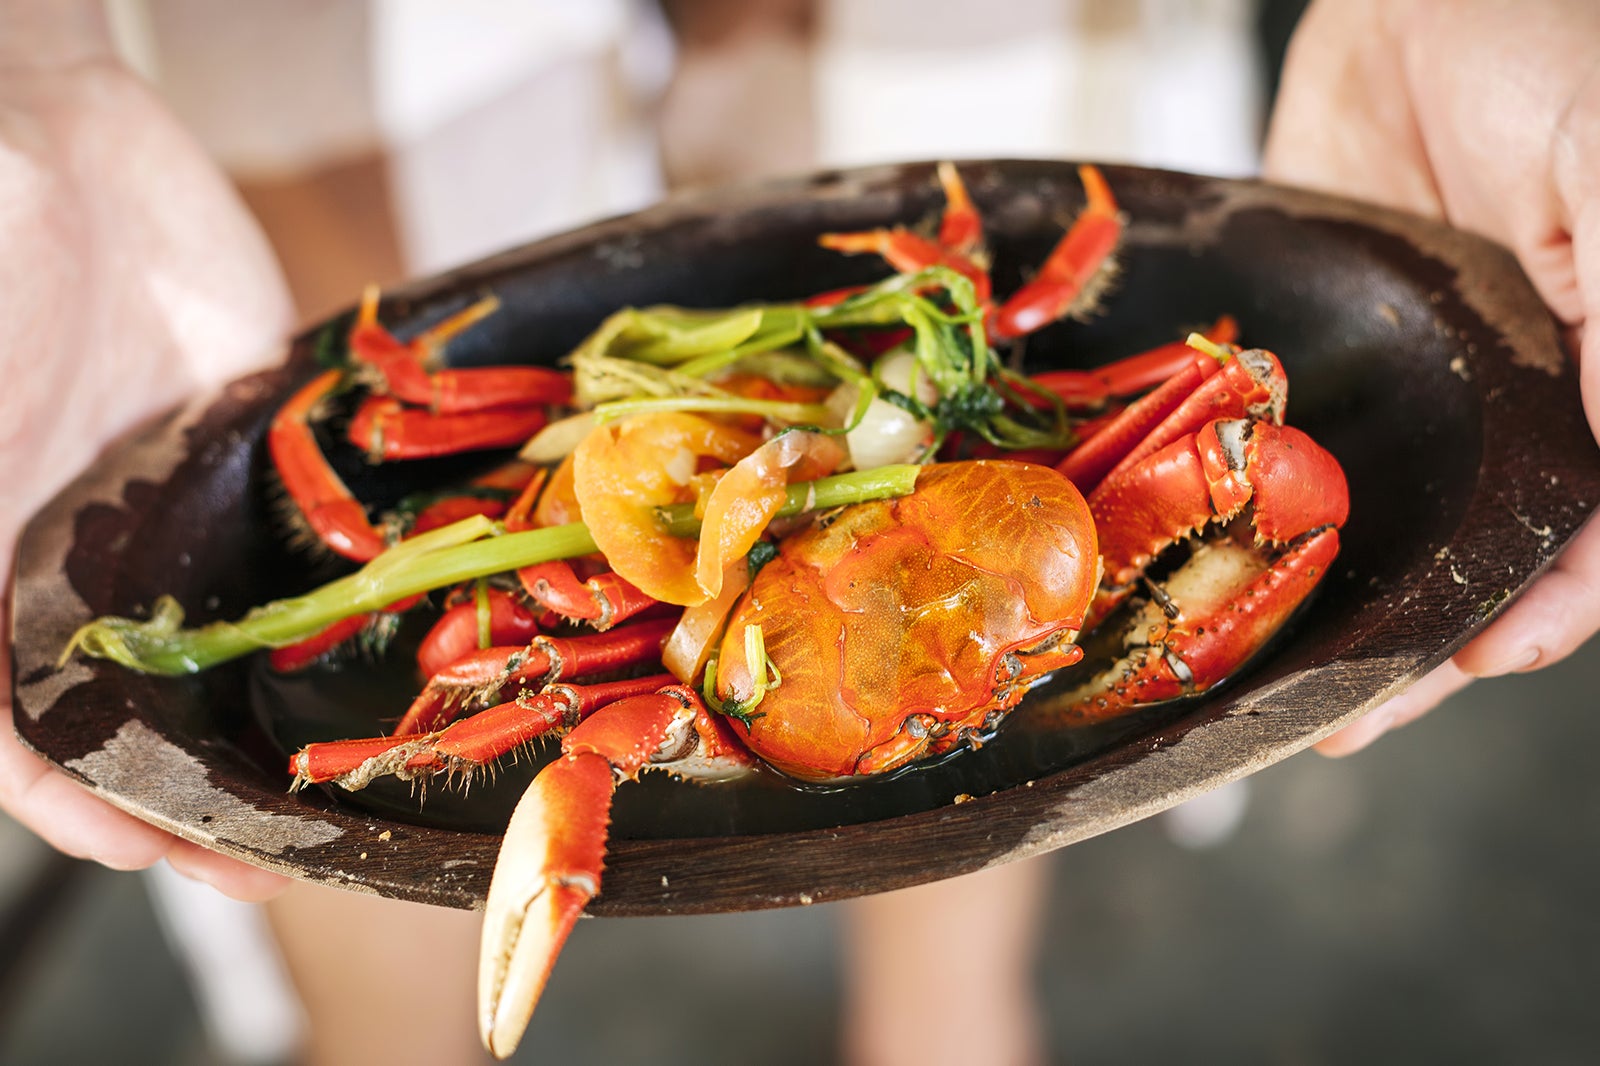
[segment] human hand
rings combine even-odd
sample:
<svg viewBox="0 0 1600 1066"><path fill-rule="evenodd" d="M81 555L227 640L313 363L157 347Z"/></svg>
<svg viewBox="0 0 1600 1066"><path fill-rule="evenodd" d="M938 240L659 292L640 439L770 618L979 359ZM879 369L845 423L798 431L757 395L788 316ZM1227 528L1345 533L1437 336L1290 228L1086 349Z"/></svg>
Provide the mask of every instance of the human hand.
<svg viewBox="0 0 1600 1066"><path fill-rule="evenodd" d="M1591 0L1545 0L1538 4L1494 0L1316 0L1295 33L1268 139L1265 169L1268 177L1433 216L1497 240L1511 249L1552 311L1565 326L1579 367L1580 391L1590 424L1600 438L1600 7ZM1590 522L1550 569L1505 614L1447 662L1405 692L1317 746L1328 755L1357 751L1388 729L1415 719L1475 678L1537 669L1567 656L1600 628L1600 523Z"/></svg>
<svg viewBox="0 0 1600 1066"><path fill-rule="evenodd" d="M0 512L0 575L8 595L14 542L26 518L96 456L107 442L189 394L257 367L291 325L291 307L270 251L228 184L139 81L112 57L98 0L52 3L0 0L0 382L0 482L7 496ZM63 852L121 869L143 868L165 858L174 868L240 899L261 899L277 893L287 880L172 836L113 808L23 748L12 730L10 656L0 636L0 808Z"/></svg>

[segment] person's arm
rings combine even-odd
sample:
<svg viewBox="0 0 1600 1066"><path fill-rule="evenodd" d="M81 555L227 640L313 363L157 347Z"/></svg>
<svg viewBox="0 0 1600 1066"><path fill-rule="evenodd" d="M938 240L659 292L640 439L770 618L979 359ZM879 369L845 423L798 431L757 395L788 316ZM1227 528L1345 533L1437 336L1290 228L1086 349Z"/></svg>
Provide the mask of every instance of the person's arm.
<svg viewBox="0 0 1600 1066"><path fill-rule="evenodd" d="M7 606L14 546L23 522L114 438L195 391L238 375L270 358L290 324L290 305L268 247L224 179L138 80L123 69L112 54L100 0L0 0L0 383L0 484L6 487L0 522L0 632L10 634ZM106 804L23 748L12 729L10 655L0 636L0 809L66 853L122 869L142 868L165 858L177 869L241 899L275 895L286 880L173 837Z"/></svg>
<svg viewBox="0 0 1600 1066"><path fill-rule="evenodd" d="M1267 177L1436 216L1499 241L1512 249L1548 305L1568 328L1588 420L1600 438L1600 4L1589 0L1320 0L1311 5L1292 43L1267 145ZM1478 638L1413 688L1318 746L1327 754L1353 753L1390 728L1415 719L1473 679L1535 669L1566 657L1600 628L1600 523L1591 522L1545 576Z"/></svg>

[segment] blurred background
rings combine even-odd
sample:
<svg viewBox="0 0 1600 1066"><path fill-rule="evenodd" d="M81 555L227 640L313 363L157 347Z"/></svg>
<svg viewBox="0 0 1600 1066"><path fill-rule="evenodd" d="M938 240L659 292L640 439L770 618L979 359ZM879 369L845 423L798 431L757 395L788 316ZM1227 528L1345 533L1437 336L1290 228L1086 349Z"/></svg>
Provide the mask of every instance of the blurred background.
<svg viewBox="0 0 1600 1066"><path fill-rule="evenodd" d="M1096 158L1227 174L1252 173L1283 50L1302 4L1293 0L596 0L531 3L303 0L217 5L198 0L114 0L108 6L123 52L228 171L276 245L305 319L348 305L363 284L433 271L594 218L640 207L676 188L881 160L1013 156ZM1600 983L1600 923L1591 906L1600 787L1592 771L1600 642L1531 676L1478 684L1426 718L1346 761L1302 755L1182 810L1048 856L1052 888L1037 974L1052 1061L1336 1063L1362 1061L1589 1063L1599 1033L1589 999ZM296 1008L270 970L250 969L211 966L183 924L205 907L164 877L122 874L61 858L0 817L0 1063L276 1063L293 1061ZM839 1055L838 906L745 915L580 923L517 1062L819 1063ZM983 1003L948 1004L928 988L926 1026L953 1009L983 1015ZM416 981L431 981L427 946L416 946ZM349 959L340 980L360 982L361 959ZM955 926L929 936L974 936Z"/></svg>

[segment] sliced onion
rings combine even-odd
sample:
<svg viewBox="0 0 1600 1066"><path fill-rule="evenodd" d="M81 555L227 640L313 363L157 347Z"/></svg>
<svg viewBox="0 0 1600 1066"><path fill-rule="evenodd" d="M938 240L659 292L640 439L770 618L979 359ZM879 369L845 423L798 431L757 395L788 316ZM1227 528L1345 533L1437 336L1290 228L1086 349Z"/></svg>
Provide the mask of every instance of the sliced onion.
<svg viewBox="0 0 1600 1066"><path fill-rule="evenodd" d="M715 598L686 609L664 645L662 659L664 667L683 683L692 684L702 673L713 649L720 639L728 616L750 583L748 561L742 557L729 562L723 571L721 590Z"/></svg>
<svg viewBox="0 0 1600 1066"><path fill-rule="evenodd" d="M655 411L599 426L574 450L573 487L583 520L614 572L657 600L685 606L701 603L712 597L696 580L696 541L670 535L657 520L656 508L685 501L687 480L693 476L698 456L720 464L733 464L763 445L757 437L736 428L685 413Z"/></svg>
<svg viewBox="0 0 1600 1066"><path fill-rule="evenodd" d="M809 481L834 472L846 457L835 437L815 432L791 431L774 438L740 460L722 476L704 501L695 579L709 597L720 597L722 577L728 564L745 556L782 505L790 482Z"/></svg>

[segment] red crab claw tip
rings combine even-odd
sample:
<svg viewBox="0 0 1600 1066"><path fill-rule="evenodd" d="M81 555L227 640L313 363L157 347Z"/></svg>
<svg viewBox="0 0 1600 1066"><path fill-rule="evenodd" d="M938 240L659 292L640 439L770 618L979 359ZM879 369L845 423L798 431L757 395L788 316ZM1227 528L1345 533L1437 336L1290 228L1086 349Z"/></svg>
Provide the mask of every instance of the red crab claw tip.
<svg viewBox="0 0 1600 1066"><path fill-rule="evenodd" d="M608 761L599 755L588 753L563 757L542 771L521 799L510 820L487 897L481 945L478 986L480 1035L490 1054L502 1059L514 1052L544 988L559 951L587 903L598 892L615 778Z"/></svg>

